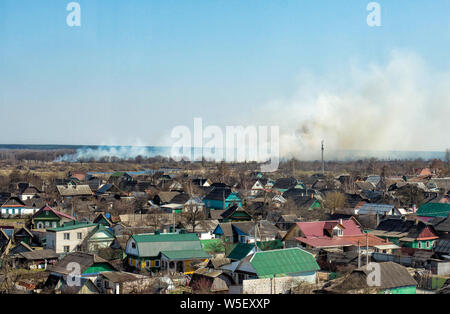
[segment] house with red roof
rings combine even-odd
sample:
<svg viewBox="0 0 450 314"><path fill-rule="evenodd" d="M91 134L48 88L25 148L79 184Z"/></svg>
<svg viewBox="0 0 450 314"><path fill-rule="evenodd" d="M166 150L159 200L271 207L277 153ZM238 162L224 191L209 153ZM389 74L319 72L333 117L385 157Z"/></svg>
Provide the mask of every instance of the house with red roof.
<svg viewBox="0 0 450 314"><path fill-rule="evenodd" d="M360 226L355 219L350 218L346 220L341 219L337 220L305 222L297 222L287 233L283 240L286 247L300 247L308 249L330 249L337 248L345 251L352 250L358 247L358 242L361 247L368 245L371 250L387 253L398 247L388 241L371 234L366 234L361 231Z"/></svg>
<svg viewBox="0 0 450 314"><path fill-rule="evenodd" d="M33 229L39 229L54 228L61 227L67 222L71 222L75 221L75 218L67 214L58 211L52 208L47 204L36 212L32 217L32 223Z"/></svg>

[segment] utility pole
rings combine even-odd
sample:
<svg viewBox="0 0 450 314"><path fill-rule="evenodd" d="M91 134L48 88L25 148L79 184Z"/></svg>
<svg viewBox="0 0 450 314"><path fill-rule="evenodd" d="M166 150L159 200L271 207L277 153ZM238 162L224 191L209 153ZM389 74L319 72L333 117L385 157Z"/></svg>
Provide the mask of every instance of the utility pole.
<svg viewBox="0 0 450 314"><path fill-rule="evenodd" d="M324 176L324 142L322 139L321 146L321 152L322 168L322 173Z"/></svg>
<svg viewBox="0 0 450 314"><path fill-rule="evenodd" d="M358 239L358 268L362 267L361 266L361 262L360 249L360 242Z"/></svg>
<svg viewBox="0 0 450 314"><path fill-rule="evenodd" d="M366 265L370 264L369 263L369 253L368 246L369 248L368 241L368 233L366 233Z"/></svg>

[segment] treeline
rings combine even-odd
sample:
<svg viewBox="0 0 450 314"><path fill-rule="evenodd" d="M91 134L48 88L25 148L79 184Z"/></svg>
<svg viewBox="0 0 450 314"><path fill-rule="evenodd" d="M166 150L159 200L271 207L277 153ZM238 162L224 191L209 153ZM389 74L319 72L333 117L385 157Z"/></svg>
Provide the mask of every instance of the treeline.
<svg viewBox="0 0 450 314"><path fill-rule="evenodd" d="M44 161L46 162L53 161L59 157L63 156L67 154L72 154L76 151L67 149L55 150L18 150L2 149L0 152L0 160L13 161Z"/></svg>

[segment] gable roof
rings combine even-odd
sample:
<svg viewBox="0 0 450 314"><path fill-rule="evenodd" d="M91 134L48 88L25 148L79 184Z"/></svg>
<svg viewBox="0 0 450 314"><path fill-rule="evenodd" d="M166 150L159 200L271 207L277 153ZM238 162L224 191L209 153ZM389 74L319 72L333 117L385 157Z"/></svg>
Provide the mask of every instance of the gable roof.
<svg viewBox="0 0 450 314"><path fill-rule="evenodd" d="M181 193L174 191L162 191L157 194L161 201L161 202L166 203L170 203L172 199L176 197L176 196Z"/></svg>
<svg viewBox="0 0 450 314"><path fill-rule="evenodd" d="M429 223L433 225L434 229L439 232L450 232L450 217L437 217L432 220Z"/></svg>
<svg viewBox="0 0 450 314"><path fill-rule="evenodd" d="M362 206L361 206L358 212L359 215L369 214L372 215L379 214L383 215L386 214L394 209L395 207L394 205L384 204L380 204L366 203Z"/></svg>
<svg viewBox="0 0 450 314"><path fill-rule="evenodd" d="M201 242L195 233L187 233L185 234L140 234L132 235L131 237L136 243L137 248L140 257L151 257L158 256L160 252L165 252L166 255L170 251L190 250L194 251L198 250L202 250Z"/></svg>
<svg viewBox="0 0 450 314"><path fill-rule="evenodd" d="M247 216L251 219L251 215L243 208L236 204L230 207L221 214L221 218L226 219L236 214L240 216Z"/></svg>
<svg viewBox="0 0 450 314"><path fill-rule="evenodd" d="M20 256L28 260L34 260L53 259L57 259L59 255L54 251L50 249L43 249L41 250L37 250L26 252L22 252L17 254Z"/></svg>
<svg viewBox="0 0 450 314"><path fill-rule="evenodd" d="M215 187L202 199L205 200L217 200L221 201L225 200L229 197L232 192L230 188L226 187Z"/></svg>
<svg viewBox="0 0 450 314"><path fill-rule="evenodd" d="M297 181L295 178L291 177L289 178L281 178L275 181L275 182L272 188L275 189L289 189L294 187L297 185Z"/></svg>
<svg viewBox="0 0 450 314"><path fill-rule="evenodd" d="M335 224L340 223L344 228L344 235L354 236L357 235L361 235L362 233L358 226L353 219L346 220L334 220L326 221L304 222L297 222L296 224L305 236L306 238L323 237L329 237L325 232L326 228L331 224Z"/></svg>
<svg viewBox="0 0 450 314"><path fill-rule="evenodd" d="M57 185L57 189L61 196L89 196L93 194L91 189L89 185L66 185L68 186L61 185Z"/></svg>
<svg viewBox="0 0 450 314"><path fill-rule="evenodd" d="M240 260L247 256L255 247L255 245L254 244L246 243L237 243L227 257L229 259Z"/></svg>
<svg viewBox="0 0 450 314"><path fill-rule="evenodd" d="M448 239L442 239L438 240L435 248L434 251L441 254L450 255L450 240Z"/></svg>
<svg viewBox="0 0 450 314"><path fill-rule="evenodd" d="M421 205L417 211L416 214L417 216L434 217L447 217L450 213L450 204L444 203L426 203L422 205Z"/></svg>
<svg viewBox="0 0 450 314"><path fill-rule="evenodd" d="M95 227L99 225L92 223L75 223L73 224L67 225L60 227L47 229L48 232L59 232L73 230L84 228Z"/></svg>
<svg viewBox="0 0 450 314"><path fill-rule="evenodd" d="M170 203L179 204L184 204L191 199L189 195L185 193L180 193L176 195L170 200Z"/></svg>
<svg viewBox="0 0 450 314"><path fill-rule="evenodd" d="M95 193L95 195L100 195L108 193L123 194L123 193L115 184L107 183L108 184L103 184Z"/></svg>
<svg viewBox="0 0 450 314"><path fill-rule="evenodd" d="M75 220L75 218L71 216L61 212L57 211L49 206L47 203L45 206L44 206L35 213L32 217L33 218L37 217L39 215L43 212L46 211L50 211L54 213L56 215L61 218L67 218L73 220Z"/></svg>
<svg viewBox="0 0 450 314"><path fill-rule="evenodd" d="M422 233L427 228L432 226L421 221L411 220L405 220L397 218L390 218L380 222L376 229L370 232L378 236L393 237L399 238L406 241L412 241L419 238ZM431 227L430 231L426 231L426 237L431 239L432 238L438 238L434 233Z"/></svg>
<svg viewBox="0 0 450 314"><path fill-rule="evenodd" d="M25 206L25 204L20 198L13 196L11 197L10 197L0 206L5 207L21 207Z"/></svg>
<svg viewBox="0 0 450 314"><path fill-rule="evenodd" d="M283 276L295 273L308 272L315 272L320 269L313 255L299 248L291 248L289 249L274 250L270 251L256 252L250 260L250 263L256 272L259 278L270 278L278 276Z"/></svg>
<svg viewBox="0 0 450 314"><path fill-rule="evenodd" d="M104 213L100 213L93 221L93 223L99 224L102 220L106 221L109 226L111 227L113 225L111 221L106 217Z"/></svg>
<svg viewBox="0 0 450 314"><path fill-rule="evenodd" d="M380 284L379 288L384 289L388 289L400 287L411 286L417 286L417 283L414 279L409 273L406 267L396 263L392 262L383 262L378 264L380 268ZM367 265L353 271L354 272L361 272L368 276L373 271Z"/></svg>
<svg viewBox="0 0 450 314"><path fill-rule="evenodd" d="M80 267L80 272L82 273L90 267L97 263L106 263L112 269L116 268L106 260L102 258L95 254L83 252L74 252L70 253L63 258L55 265L49 267L49 271L67 275L72 272L72 268L68 267L69 263L77 263Z"/></svg>

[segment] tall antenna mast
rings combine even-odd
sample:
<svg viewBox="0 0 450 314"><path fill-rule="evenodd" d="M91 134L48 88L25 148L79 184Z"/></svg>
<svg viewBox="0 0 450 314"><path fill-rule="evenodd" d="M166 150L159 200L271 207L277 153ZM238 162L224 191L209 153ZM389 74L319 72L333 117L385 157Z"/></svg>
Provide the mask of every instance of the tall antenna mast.
<svg viewBox="0 0 450 314"><path fill-rule="evenodd" d="M321 152L322 168L322 174L324 174L324 142L322 139L321 146Z"/></svg>

